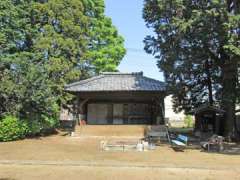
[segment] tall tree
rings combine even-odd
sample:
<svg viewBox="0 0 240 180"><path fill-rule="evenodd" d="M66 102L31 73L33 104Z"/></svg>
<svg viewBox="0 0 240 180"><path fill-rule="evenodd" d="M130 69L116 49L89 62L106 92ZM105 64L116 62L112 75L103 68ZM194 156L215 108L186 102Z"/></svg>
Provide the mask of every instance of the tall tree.
<svg viewBox="0 0 240 180"><path fill-rule="evenodd" d="M200 105L207 102L211 104L214 103L222 104L224 109L226 110L225 131L226 136L230 135L234 130L235 106L237 97L236 92L237 78L236 68L239 61L240 50L239 39L239 11L232 14L229 10L229 6L227 1L217 0L203 1L205 0L194 0L190 1L178 0L145 0L143 15L148 27L153 28L156 36L147 36L144 41L146 51L155 55L158 60L158 66L163 71L170 90L174 93L175 106L179 107L187 112Z"/></svg>
<svg viewBox="0 0 240 180"><path fill-rule="evenodd" d="M0 115L7 113L19 113L25 117L33 117L32 113L51 115L58 105L67 101L70 97L63 92L64 85L72 81L85 78L101 71L114 71L125 53L123 45L123 39L119 34L109 18L104 15L104 0L25 0L21 1L11 0L4 0L0 2L0 16L1 20L0 25L0 69L1 73L0 77L1 81L0 90Z"/></svg>
<svg viewBox="0 0 240 180"><path fill-rule="evenodd" d="M225 134L229 136L233 133L233 135L237 133L238 129L237 128L235 111L239 93L237 92L238 88L238 66L240 62L240 2L236 0L227 0L226 3L226 7L229 14L228 22L229 32L229 36L228 40L224 46L226 53L223 51L224 59L222 68L223 80L222 106L226 110L226 114L225 129L226 130ZM238 135L240 136L240 132L238 132L239 134Z"/></svg>

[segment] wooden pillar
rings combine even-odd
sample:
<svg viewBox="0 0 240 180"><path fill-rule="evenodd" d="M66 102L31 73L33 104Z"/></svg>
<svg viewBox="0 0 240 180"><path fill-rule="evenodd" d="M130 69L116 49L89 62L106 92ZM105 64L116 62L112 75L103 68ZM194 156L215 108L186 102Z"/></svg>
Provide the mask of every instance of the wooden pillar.
<svg viewBox="0 0 240 180"><path fill-rule="evenodd" d="M81 123L85 124L87 120L87 118L86 105L89 99L90 98L84 99L82 99L78 98L78 120L79 126Z"/></svg>
<svg viewBox="0 0 240 180"><path fill-rule="evenodd" d="M80 98L78 94L77 96L77 101L75 109L76 109L76 121L77 125L80 125L80 117L79 116L80 112L79 108L80 102Z"/></svg>
<svg viewBox="0 0 240 180"><path fill-rule="evenodd" d="M195 124L194 131L196 132L197 131L201 131L201 119L199 114L195 114Z"/></svg>

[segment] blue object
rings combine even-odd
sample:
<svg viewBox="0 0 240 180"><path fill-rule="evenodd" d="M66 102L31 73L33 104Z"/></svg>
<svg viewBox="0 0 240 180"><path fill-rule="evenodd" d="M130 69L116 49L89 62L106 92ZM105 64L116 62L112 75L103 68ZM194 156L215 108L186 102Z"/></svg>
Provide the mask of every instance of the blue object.
<svg viewBox="0 0 240 180"><path fill-rule="evenodd" d="M179 146L186 146L186 144L180 141L176 140L172 140L172 144L173 143Z"/></svg>
<svg viewBox="0 0 240 180"><path fill-rule="evenodd" d="M188 139L188 137L183 135L179 134L177 138L177 140L181 141L185 143L187 143Z"/></svg>
<svg viewBox="0 0 240 180"><path fill-rule="evenodd" d="M186 146L187 145L188 137L183 135L179 134L175 140L171 140L172 143L179 146Z"/></svg>

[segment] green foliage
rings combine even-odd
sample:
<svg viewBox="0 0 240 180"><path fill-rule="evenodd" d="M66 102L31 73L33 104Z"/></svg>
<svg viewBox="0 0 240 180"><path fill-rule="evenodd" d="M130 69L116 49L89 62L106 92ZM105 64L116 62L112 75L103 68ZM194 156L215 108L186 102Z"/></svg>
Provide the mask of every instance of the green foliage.
<svg viewBox="0 0 240 180"><path fill-rule="evenodd" d="M55 118L51 117L43 116L42 125L42 130L43 128L42 132L44 133L44 131L51 131L55 129L57 127L59 127L59 120L58 120Z"/></svg>
<svg viewBox="0 0 240 180"><path fill-rule="evenodd" d="M239 51L239 29L240 25L239 16L239 9L235 9L235 14L229 11L229 4L225 1L204 1L200 0L194 1L181 1L151 0L145 0L143 16L148 26L152 28L157 36L147 36L145 39L145 48L148 53L152 53L158 60L158 67L164 72L165 78L169 86L169 90L174 94L175 106L176 110L184 109L187 113L194 108L209 101L209 89L216 93L212 94L215 101L221 101L221 95L224 90L223 85L224 66L229 62L237 67L236 62L240 60ZM236 92L236 89L231 89L232 92ZM236 83L236 78L231 80ZM239 7L239 3L237 3L236 7ZM206 67L206 61L208 64Z"/></svg>
<svg viewBox="0 0 240 180"><path fill-rule="evenodd" d="M192 116L190 115L186 115L184 119L184 123L187 128L192 128L194 125L194 121Z"/></svg>
<svg viewBox="0 0 240 180"><path fill-rule="evenodd" d="M125 54L125 50L123 46L123 38L118 34L117 30L112 24L111 19L105 16L104 11L104 1L102 0L31 0L26 1L2 0L0 2L0 105L0 118L8 114L16 115L31 122L33 121L34 133L39 131L43 126L52 126L53 119L57 119L60 107L60 104L64 104L71 100L72 96L64 92L64 85L73 81L86 78L102 71L116 71L116 68ZM46 117L54 118L46 120ZM41 125L36 125L41 122Z"/></svg>
<svg viewBox="0 0 240 180"><path fill-rule="evenodd" d="M41 135L45 135L54 132L55 128L59 127L59 121L55 118L42 115L42 117L38 119L30 120L32 121L21 120L19 119L14 116L7 116L0 120L0 142L3 141L11 141L25 138L26 137L31 137Z"/></svg>
<svg viewBox="0 0 240 180"><path fill-rule="evenodd" d="M187 113L192 111L195 108L207 103L212 104L221 105L227 114L226 119L226 132L233 131L234 112L236 101L239 97L239 73L237 72L240 62L240 23L239 19L240 15L240 1L228 0L219 0L209 1L201 0L189 1L175 0L171 1L165 0L145 0L144 6L143 15L148 27L153 29L155 33L153 36L147 36L144 41L145 43L145 50L149 53L153 54L158 60L158 66L163 71L169 90L173 95L175 111L183 110Z"/></svg>
<svg viewBox="0 0 240 180"><path fill-rule="evenodd" d="M12 116L7 116L1 120L0 123L0 141L11 141L25 138L29 132L29 129L27 123L23 121L18 120L16 117Z"/></svg>
<svg viewBox="0 0 240 180"><path fill-rule="evenodd" d="M36 120L33 120L28 123L29 130L29 134L28 134L30 137L37 136L41 134L42 127L41 122L40 122Z"/></svg>
<svg viewBox="0 0 240 180"><path fill-rule="evenodd" d="M42 117L38 117L38 119L35 119L28 122L29 131L28 136L32 136L45 135L54 132L55 128L59 127L59 121L58 119L53 117L49 117L45 115L40 116Z"/></svg>

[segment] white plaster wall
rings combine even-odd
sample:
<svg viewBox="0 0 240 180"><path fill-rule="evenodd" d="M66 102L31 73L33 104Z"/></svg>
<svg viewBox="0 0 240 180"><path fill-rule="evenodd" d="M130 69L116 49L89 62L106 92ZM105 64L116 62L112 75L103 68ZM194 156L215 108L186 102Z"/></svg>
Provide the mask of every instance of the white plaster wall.
<svg viewBox="0 0 240 180"><path fill-rule="evenodd" d="M164 100L165 106L165 118L168 119L170 120L168 121L183 121L185 116L186 115L182 112L178 113L175 113L173 110L172 95L168 95L170 96L166 96Z"/></svg>

